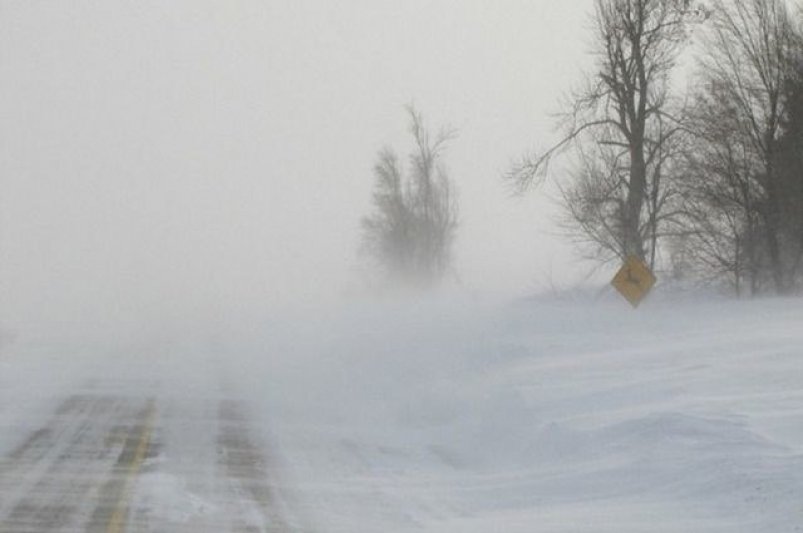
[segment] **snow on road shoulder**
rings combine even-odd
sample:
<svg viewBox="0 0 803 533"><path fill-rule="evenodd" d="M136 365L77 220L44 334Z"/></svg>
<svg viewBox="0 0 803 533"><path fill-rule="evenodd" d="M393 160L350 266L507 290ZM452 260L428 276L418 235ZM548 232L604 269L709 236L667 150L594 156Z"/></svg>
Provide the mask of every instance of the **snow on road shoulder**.
<svg viewBox="0 0 803 533"><path fill-rule="evenodd" d="M66 394L80 378L82 364L86 357L86 345L79 351L74 345L51 338L46 340L38 337L18 336L2 346L0 353L0 457L4 456L31 433L44 425L46 419L50 416L60 397Z"/></svg>
<svg viewBox="0 0 803 533"><path fill-rule="evenodd" d="M803 304L796 300L652 304L635 313L617 301L573 302L536 300L498 307L449 303L388 306L290 321L268 322L237 350L246 371L240 376L254 402L262 408L282 453L286 474L295 481L295 500L326 531L645 531L796 531L803 521Z"/></svg>

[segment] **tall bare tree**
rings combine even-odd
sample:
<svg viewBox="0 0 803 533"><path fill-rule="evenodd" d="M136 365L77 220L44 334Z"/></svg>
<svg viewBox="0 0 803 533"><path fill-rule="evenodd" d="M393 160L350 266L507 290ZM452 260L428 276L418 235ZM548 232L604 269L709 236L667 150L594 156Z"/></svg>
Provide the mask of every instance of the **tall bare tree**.
<svg viewBox="0 0 803 533"><path fill-rule="evenodd" d="M670 77L685 36L689 18L703 14L690 6L689 0L596 0L594 50L597 59L597 69L584 88L572 96L570 109L565 116L563 137L553 146L541 154L526 157L511 169L507 177L523 191L546 175L552 158L571 146L585 146L583 157L593 157L592 163L586 160L580 168L579 177L572 185L563 188L569 215L581 233L604 250L622 257L633 255L643 259L648 258L645 239L657 240L661 209L666 203L663 191L668 163L668 143L681 129L671 111ZM649 251L649 259L654 260L654 244Z"/></svg>
<svg viewBox="0 0 803 533"><path fill-rule="evenodd" d="M401 163L393 150L388 147L382 150L374 167L374 212L362 219L363 237L363 251L373 258L391 280L409 285L428 286L440 281L451 267L452 250L457 224L457 202L454 183L449 178L442 160L445 148L454 135L452 130L444 129L433 137L425 125L421 114L411 106L407 108L410 121L410 132L414 141L414 149L409 156L409 173L405 176Z"/></svg>
<svg viewBox="0 0 803 533"><path fill-rule="evenodd" d="M757 213L760 200L758 187L755 182L758 168L750 139L743 129L735 104L729 96L729 89L716 81L707 79L697 91L688 110L686 123L693 140L684 156L678 185L682 191L682 214L677 227L676 244L684 249L684 258L687 262L687 269L693 270L696 275L708 280L727 279L738 295L746 291L753 295L760 289L762 268L760 229L761 221Z"/></svg>
<svg viewBox="0 0 803 533"><path fill-rule="evenodd" d="M765 271L775 292L786 293L792 289L795 269L800 260L800 249L786 245L789 239L785 205L788 188L784 186L781 157L783 150L784 119L789 115L788 89L799 49L799 38L784 0L741 0L737 2L714 0L713 17L701 62L700 88L694 113L696 117L693 129L697 142L693 168L698 172L689 197L694 204L687 211L701 213L691 224L698 238L711 240L711 225L721 225L727 220L731 249L726 255L737 280L745 273L749 275L751 291L758 290Z"/></svg>
<svg viewBox="0 0 803 533"><path fill-rule="evenodd" d="M783 129L778 148L776 166L778 170L782 209L783 240L787 251L787 268L790 273L792 289L800 290L803 285L803 33L801 33L800 44L796 59L790 67L790 74L785 87L786 112L782 122Z"/></svg>

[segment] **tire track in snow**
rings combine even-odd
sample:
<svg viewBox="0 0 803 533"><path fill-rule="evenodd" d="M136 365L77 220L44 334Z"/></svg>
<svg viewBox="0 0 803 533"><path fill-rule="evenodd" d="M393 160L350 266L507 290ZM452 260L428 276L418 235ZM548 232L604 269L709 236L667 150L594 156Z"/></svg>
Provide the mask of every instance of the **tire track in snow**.
<svg viewBox="0 0 803 533"><path fill-rule="evenodd" d="M275 533L292 531L279 510L279 496L274 485L277 475L250 431L250 424L242 404L236 400L224 399L219 404L218 454L231 489L240 496L241 503L253 508L234 524L236 531L252 533L258 532ZM262 524L247 523L245 516L261 515Z"/></svg>

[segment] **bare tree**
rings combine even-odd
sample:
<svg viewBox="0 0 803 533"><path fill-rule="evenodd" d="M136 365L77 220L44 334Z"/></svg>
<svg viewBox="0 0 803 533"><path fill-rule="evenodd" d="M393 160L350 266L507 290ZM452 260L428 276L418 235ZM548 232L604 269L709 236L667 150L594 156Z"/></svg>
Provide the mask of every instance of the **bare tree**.
<svg viewBox="0 0 803 533"><path fill-rule="evenodd" d="M410 171L406 179L399 159L390 148L383 149L374 168L375 182L373 200L375 212L362 220L363 234L363 251L373 258L391 280L409 285L428 286L440 281L451 266L451 253L457 225L457 203L454 185L448 176L442 161L446 145L455 136L452 130L443 130L433 137L427 129L420 113L411 106L407 108L410 119L410 131L414 140L415 147L409 158Z"/></svg>
<svg viewBox="0 0 803 533"><path fill-rule="evenodd" d="M788 113L787 89L799 40L784 0L742 0L736 3L715 0L712 23L701 61L701 89L694 111L695 154L691 157L690 174L695 177L690 183L687 207L690 225L700 247L710 254L716 249L722 250L717 261L734 276L737 289L744 274L749 276L751 292L758 291L765 271L776 293L785 293L791 290L795 267L800 262L799 251L784 245L788 238L784 215L785 191L779 158L782 151L783 122ZM728 228L718 239L716 228Z"/></svg>
<svg viewBox="0 0 803 533"><path fill-rule="evenodd" d="M362 219L364 251L377 260L389 275L395 278L401 277L411 270L414 261L413 214L408 206L410 193L406 190L397 156L391 149L385 148L380 153L374 168L374 186L373 201L376 213Z"/></svg>
<svg viewBox="0 0 803 533"><path fill-rule="evenodd" d="M714 80L707 80L697 92L686 116L686 124L694 140L685 152L678 185L682 191L682 214L678 227L676 244L685 248L684 258L697 275L709 280L727 278L737 293L741 294L746 286L752 295L759 289L761 271L758 232L760 221L756 211L759 203L758 189L755 179L758 171L750 140L741 127L735 104L729 97L727 89Z"/></svg>
<svg viewBox="0 0 803 533"><path fill-rule="evenodd" d="M628 216L628 180L630 168L626 155L623 151L604 142L591 142L578 146L576 165L570 182L566 185L558 184L564 213L561 225L568 235L584 250L588 252L587 258L604 262L628 257L626 239L629 234L626 228L630 220ZM674 234L682 214L678 197L677 177L679 173L678 158L683 153L688 136L684 130L675 125L667 132L659 119L655 124L659 128L649 139L656 139L657 149L653 155L646 178L643 207L636 233L644 249L644 259L652 268L656 263L659 251L659 242L666 237ZM590 133L588 139L596 139Z"/></svg>
<svg viewBox="0 0 803 533"><path fill-rule="evenodd" d="M573 185L563 189L569 215L581 232L601 250L623 257L632 255L646 259L645 237L657 242L660 210L667 202L663 190L669 157L668 143L681 129L676 118L670 111L670 76L685 35L689 18L703 13L691 7L689 0L596 0L594 51L597 57L598 72L589 79L585 88L572 96L570 109L565 118L565 133L559 142L539 155L526 157L506 175L522 192L546 175L552 158L570 146L593 146L582 152L583 158L593 157L594 162L584 161ZM654 261L655 247L652 243L648 258Z"/></svg>
<svg viewBox="0 0 803 533"><path fill-rule="evenodd" d="M791 67L785 90L786 112L782 121L782 133L779 140L775 166L778 170L779 186L781 192L781 217L783 232L782 238L787 258L787 268L790 274L792 288L798 290L803 286L803 41L797 53L797 59Z"/></svg>

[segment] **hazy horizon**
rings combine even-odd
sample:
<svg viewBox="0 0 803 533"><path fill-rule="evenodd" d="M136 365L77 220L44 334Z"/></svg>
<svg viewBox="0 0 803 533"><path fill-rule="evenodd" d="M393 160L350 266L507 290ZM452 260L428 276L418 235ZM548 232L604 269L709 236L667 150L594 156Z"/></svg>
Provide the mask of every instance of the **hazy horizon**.
<svg viewBox="0 0 803 533"><path fill-rule="evenodd" d="M453 125L459 134L446 153L447 166L459 190L460 220L454 263L460 286L471 292L522 295L579 279L589 265L577 266L570 245L558 235L549 189L514 199L499 178L514 158L553 139L553 112L558 110L561 97L581 78L591 1L564 3L509 0L502 3L464 2L218 2L56 3L3 2L0 14L0 109L4 123L0 154L0 274L5 320L70 319L83 315L125 319L138 315L183 314L189 310L334 301L360 293L359 221L370 209L373 162L383 145L404 154L410 145L404 106L414 102L432 128Z"/></svg>

